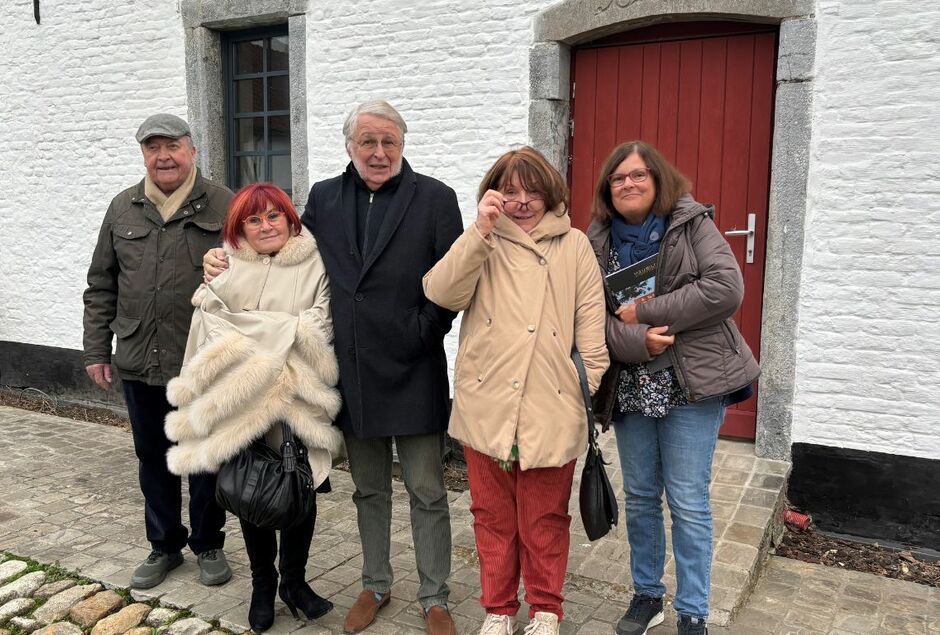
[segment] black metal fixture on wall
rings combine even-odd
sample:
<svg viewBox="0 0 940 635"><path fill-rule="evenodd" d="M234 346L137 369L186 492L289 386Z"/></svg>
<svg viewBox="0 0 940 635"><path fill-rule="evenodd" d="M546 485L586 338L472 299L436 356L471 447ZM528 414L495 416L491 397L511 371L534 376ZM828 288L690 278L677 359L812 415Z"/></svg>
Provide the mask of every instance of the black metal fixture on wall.
<svg viewBox="0 0 940 635"><path fill-rule="evenodd" d="M40 0L33 0L33 5L34 17L37 24L40 24Z"/></svg>

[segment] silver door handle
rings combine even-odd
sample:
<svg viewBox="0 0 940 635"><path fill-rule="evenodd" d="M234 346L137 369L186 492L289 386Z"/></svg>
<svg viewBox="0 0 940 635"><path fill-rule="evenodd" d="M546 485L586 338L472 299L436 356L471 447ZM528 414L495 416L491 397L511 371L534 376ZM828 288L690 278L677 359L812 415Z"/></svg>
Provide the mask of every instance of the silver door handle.
<svg viewBox="0 0 940 635"><path fill-rule="evenodd" d="M733 230L725 231L724 235L729 237L742 236L747 236L746 251L746 263L751 264L754 262L754 247L756 231L756 213L749 213L747 216L748 224L748 228L743 230Z"/></svg>

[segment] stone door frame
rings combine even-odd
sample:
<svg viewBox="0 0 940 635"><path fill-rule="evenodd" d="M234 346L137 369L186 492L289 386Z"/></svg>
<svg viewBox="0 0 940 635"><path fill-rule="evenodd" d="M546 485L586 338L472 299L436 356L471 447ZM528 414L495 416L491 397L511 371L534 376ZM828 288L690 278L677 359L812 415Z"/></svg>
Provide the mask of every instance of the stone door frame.
<svg viewBox="0 0 940 635"><path fill-rule="evenodd" d="M529 140L566 175L568 167L569 140L571 49L579 44L629 30L665 22L719 20L755 22L779 25L777 68L760 356L762 369L757 416L756 452L759 456L778 459L790 458L792 412L800 282L803 251L816 37L816 24L812 0L565 0L539 13L535 20L535 42L530 52Z"/></svg>

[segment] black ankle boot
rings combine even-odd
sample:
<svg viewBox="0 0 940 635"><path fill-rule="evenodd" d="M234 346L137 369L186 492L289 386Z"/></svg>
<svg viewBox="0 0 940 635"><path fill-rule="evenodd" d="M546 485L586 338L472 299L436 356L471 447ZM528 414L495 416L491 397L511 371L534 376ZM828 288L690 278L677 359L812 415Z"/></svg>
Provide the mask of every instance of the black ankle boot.
<svg viewBox="0 0 940 635"><path fill-rule="evenodd" d="M328 613L334 606L332 602L320 596L304 581L296 582L281 581L278 591L280 597L295 618L299 618L297 608L301 610L308 619L316 619Z"/></svg>
<svg viewBox="0 0 940 635"><path fill-rule="evenodd" d="M268 630L274 622L274 603L277 590L277 577L271 578L252 579L252 592L248 617L249 624L253 632L258 633Z"/></svg>

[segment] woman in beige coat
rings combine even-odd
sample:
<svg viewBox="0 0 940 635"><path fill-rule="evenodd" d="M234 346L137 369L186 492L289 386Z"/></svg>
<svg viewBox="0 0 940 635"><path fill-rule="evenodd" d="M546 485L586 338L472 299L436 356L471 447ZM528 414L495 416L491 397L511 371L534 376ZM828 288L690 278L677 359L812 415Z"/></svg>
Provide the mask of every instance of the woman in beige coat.
<svg viewBox="0 0 940 635"><path fill-rule="evenodd" d="M449 433L465 445L477 547L481 568L481 602L487 613L480 635L509 635L515 631L520 572L530 609L526 635L556 635L562 614L562 586L567 565L570 517L567 512L575 461L587 445L584 405L577 372L570 354L575 347L582 354L591 391L595 390L609 362L604 339L604 294L597 264L586 235L571 227L566 205L567 191L560 175L536 150L527 147L504 154L487 173L479 189L478 217L424 279L425 294L436 304L455 311L464 310L455 373L455 393Z"/></svg>
<svg viewBox="0 0 940 635"><path fill-rule="evenodd" d="M166 436L177 443L166 456L171 473L217 472L220 465L260 439L274 449L280 450L282 421L303 442L318 492L329 491L328 475L332 460L342 449L342 434L332 424L341 404L337 388L338 368L333 346L333 328L329 309L330 285L313 236L303 228L288 195L269 182L244 187L233 198L223 231L224 247L229 266L226 271L198 289L193 299L195 309L180 376L168 382L168 401L179 409L166 416ZM316 507L309 516L281 532L279 565L280 585L274 563L278 548L275 529L262 528L240 519L251 568L253 588L248 618L253 632L264 631L273 624L275 592L279 594L296 618L298 608L311 620L331 610L333 604L316 594L306 582L305 569L316 518Z"/></svg>

